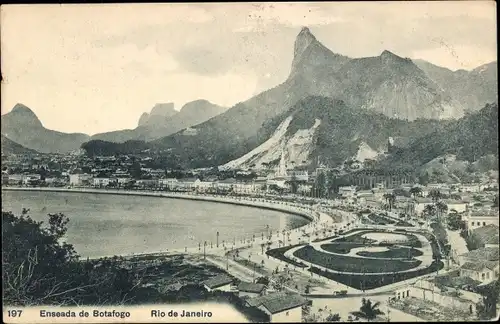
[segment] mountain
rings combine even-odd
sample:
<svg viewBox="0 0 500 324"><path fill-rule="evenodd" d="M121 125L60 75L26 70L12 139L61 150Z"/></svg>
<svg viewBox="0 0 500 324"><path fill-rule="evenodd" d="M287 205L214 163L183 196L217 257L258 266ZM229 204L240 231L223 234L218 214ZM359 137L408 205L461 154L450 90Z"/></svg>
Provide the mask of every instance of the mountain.
<svg viewBox="0 0 500 324"><path fill-rule="evenodd" d="M223 112L226 108L213 104L206 100L197 100L185 104L180 111L175 111L173 103L155 105L150 114L144 113L140 116L138 127L132 130L123 130L97 134L91 137L91 140L96 140L107 141L117 143L123 143L127 141L149 141L169 135L191 126L204 122L217 115Z"/></svg>
<svg viewBox="0 0 500 324"><path fill-rule="evenodd" d="M13 141L27 148L35 150L42 153L65 153L79 149L82 143L87 142L90 136L80 133L65 133L52 130L46 129L38 118L31 109L21 104L16 104L14 108L8 113L1 116L1 133Z"/></svg>
<svg viewBox="0 0 500 324"><path fill-rule="evenodd" d="M139 120L138 126L142 126L148 124L152 124L156 122L160 123L178 113L174 108L174 103L165 103L161 104L156 104L151 110L150 114L146 113L142 114Z"/></svg>
<svg viewBox="0 0 500 324"><path fill-rule="evenodd" d="M362 161L366 159L376 159L378 155L383 155L388 149L388 141L390 137L397 138L402 137L410 141L430 132L444 122L436 120L424 120L408 121L397 119L392 119L380 113L350 108L344 101L326 97L310 96L301 100L289 110L266 123L260 130L261 136L269 139L258 147L240 158L223 165L228 168L247 167L259 167L274 166L283 159L288 169L308 167L316 167L315 161L324 161L329 167L336 167L351 159L356 159Z"/></svg>
<svg viewBox="0 0 500 324"><path fill-rule="evenodd" d="M452 71L446 68L440 67L423 60L414 60L415 64L422 70L443 89L458 101L459 101L466 111L474 111L483 107L488 103L493 103L498 101L498 82L497 61L482 65L470 71L462 70Z"/></svg>
<svg viewBox="0 0 500 324"><path fill-rule="evenodd" d="M343 100L351 106L382 113L390 117L403 119L414 120L419 118L432 119L444 119L457 118L463 116L463 108L459 102L453 99L451 95L443 90L409 59L400 57L388 51L384 51L380 56L349 60L337 73L341 78L340 85L332 96Z"/></svg>
<svg viewBox="0 0 500 324"><path fill-rule="evenodd" d="M151 141L151 149L165 154L167 160L175 164L190 167L203 167L221 165L242 157L268 141L281 123L289 116L288 111L301 100L310 96L334 98L343 102L342 108L366 113L385 114L387 120L391 118L399 120L438 119L446 119L463 116L463 107L433 81L409 59L405 59L387 51L376 57L353 59L334 53L318 41L308 28L303 28L297 36L294 45L294 55L289 77L281 84L234 106L225 112L205 122L174 134ZM320 131L325 128L321 109L317 109L310 117L307 127L301 128L309 133L321 132L332 141L339 141L347 145L351 145L333 137L327 133L337 134L331 130ZM360 148L355 144L351 149L336 147L356 155ZM365 142L374 150L378 152L379 147L371 147L370 142L374 140L368 137ZM312 129L316 118L321 121L317 129ZM354 118L346 127L351 127L357 122ZM364 127L371 127L369 117ZM364 151L371 151L364 146ZM274 127L268 127L271 122ZM367 154L373 156L373 152Z"/></svg>
<svg viewBox="0 0 500 324"><path fill-rule="evenodd" d="M1 137L1 149L2 155L21 154L37 154L38 152L34 150L30 149L27 148L11 140L2 134Z"/></svg>
<svg viewBox="0 0 500 324"><path fill-rule="evenodd" d="M431 132L422 136L410 143L407 147L398 149L385 161L387 164L402 163L409 165L419 166L428 163L434 159L446 155L454 155L456 160L474 163L484 157L492 155L498 160L498 103L488 104L480 110L473 113L469 113L462 118L458 120L451 121L447 124L437 127Z"/></svg>

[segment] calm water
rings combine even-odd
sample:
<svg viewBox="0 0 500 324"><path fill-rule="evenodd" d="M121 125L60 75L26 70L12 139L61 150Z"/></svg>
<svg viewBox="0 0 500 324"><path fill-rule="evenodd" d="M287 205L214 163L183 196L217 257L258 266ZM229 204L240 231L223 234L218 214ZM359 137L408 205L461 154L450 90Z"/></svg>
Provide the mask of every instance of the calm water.
<svg viewBox="0 0 500 324"><path fill-rule="evenodd" d="M73 244L77 252L83 257L88 257L162 251L173 248L180 248L197 246L198 242L211 241L215 244L217 230L220 234L218 242L227 241L244 237L260 236L268 224L271 229L293 228L306 224L307 220L299 216L269 210L226 204L152 197L111 195L105 194L21 191L2 191L2 211L11 211L20 216L22 208L29 208L31 217L36 220L47 220L47 213L64 213L70 220L68 227L67 242Z"/></svg>

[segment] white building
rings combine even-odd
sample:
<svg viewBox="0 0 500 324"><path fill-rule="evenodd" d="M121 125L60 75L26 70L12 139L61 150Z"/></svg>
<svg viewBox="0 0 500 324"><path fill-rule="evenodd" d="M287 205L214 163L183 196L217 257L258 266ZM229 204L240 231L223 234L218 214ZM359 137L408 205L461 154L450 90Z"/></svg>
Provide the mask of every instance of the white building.
<svg viewBox="0 0 500 324"><path fill-rule="evenodd" d="M247 304L250 306L257 307L269 315L269 319L271 323L298 323L302 322L302 306L303 306L309 303L305 298L298 294L293 294L282 292L277 292L247 300Z"/></svg>
<svg viewBox="0 0 500 324"><path fill-rule="evenodd" d="M416 215L421 215L427 205L432 205L434 202L429 198L416 198L414 208Z"/></svg>
<svg viewBox="0 0 500 324"><path fill-rule="evenodd" d="M69 184L72 186L80 186L85 184L89 184L91 177L91 175L87 174L70 174L69 177Z"/></svg>
<svg viewBox="0 0 500 324"><path fill-rule="evenodd" d="M175 178L164 178L158 180L159 186L163 188L168 188L169 190L173 190L179 187L180 186L179 181Z"/></svg>
<svg viewBox="0 0 500 324"><path fill-rule="evenodd" d="M484 210L486 211L470 211L464 218L465 222L466 220L467 230L470 232L475 229L481 227L489 225L494 225L499 226L499 215L498 210L494 211Z"/></svg>
<svg viewBox="0 0 500 324"><path fill-rule="evenodd" d="M339 193L342 197L348 197L350 198L355 197L357 188L354 186L346 186L342 187L339 187L338 191Z"/></svg>
<svg viewBox="0 0 500 324"><path fill-rule="evenodd" d="M481 186L478 184L464 184L459 187L459 192L463 192L476 193L481 191Z"/></svg>
<svg viewBox="0 0 500 324"><path fill-rule="evenodd" d="M30 175L25 175L22 179L23 184L29 184L34 181L37 181L41 179L41 175L37 174L28 174Z"/></svg>
<svg viewBox="0 0 500 324"><path fill-rule="evenodd" d="M469 202L468 201L449 199L445 199L441 201L446 204L448 208L448 213L450 213L450 211L454 210L459 213L463 213L463 212L467 211L467 210L469 206Z"/></svg>
<svg viewBox="0 0 500 324"><path fill-rule="evenodd" d="M232 290L232 286L234 281L234 279L224 274L223 274L216 276L204 281L203 286L209 291L219 290L220 291L224 291L228 292Z"/></svg>
<svg viewBox="0 0 500 324"><path fill-rule="evenodd" d="M499 278L499 261L477 261L475 262L467 262L462 265L460 272L460 276L466 276L478 281L485 283Z"/></svg>
<svg viewBox="0 0 500 324"><path fill-rule="evenodd" d="M110 184L110 178L93 178L93 186L96 187L104 187Z"/></svg>

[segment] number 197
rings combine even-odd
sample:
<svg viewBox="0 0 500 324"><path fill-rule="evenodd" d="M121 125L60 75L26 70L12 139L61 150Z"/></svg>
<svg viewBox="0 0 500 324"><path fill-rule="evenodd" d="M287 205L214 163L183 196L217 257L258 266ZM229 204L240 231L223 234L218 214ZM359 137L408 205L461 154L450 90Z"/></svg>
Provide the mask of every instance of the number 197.
<svg viewBox="0 0 500 324"><path fill-rule="evenodd" d="M20 317L22 313L22 310L8 310L8 317Z"/></svg>

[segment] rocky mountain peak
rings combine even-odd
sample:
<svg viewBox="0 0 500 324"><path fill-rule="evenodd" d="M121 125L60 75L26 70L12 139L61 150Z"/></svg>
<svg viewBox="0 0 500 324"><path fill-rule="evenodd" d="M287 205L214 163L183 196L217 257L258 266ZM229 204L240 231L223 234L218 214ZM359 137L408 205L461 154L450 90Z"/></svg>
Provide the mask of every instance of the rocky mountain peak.
<svg viewBox="0 0 500 324"><path fill-rule="evenodd" d="M390 51L386 50L384 50L381 54L380 56L381 60L385 63L394 63L411 62L411 60L407 59L406 59L395 54Z"/></svg>
<svg viewBox="0 0 500 324"><path fill-rule="evenodd" d="M149 118L149 114L145 112L140 116L140 118L138 124L138 126L142 126L142 125L146 124Z"/></svg>
<svg viewBox="0 0 500 324"><path fill-rule="evenodd" d="M297 36L295 41L294 50L294 59L300 57L302 53L306 50L309 45L314 42L317 41L315 37L307 27L303 27Z"/></svg>
<svg viewBox="0 0 500 324"><path fill-rule="evenodd" d="M14 120L33 125L37 125L41 126L42 124L41 122L33 111L28 107L20 103L19 103L14 106L12 110L8 115L10 115Z"/></svg>
<svg viewBox="0 0 500 324"><path fill-rule="evenodd" d="M174 103L169 102L171 103L157 103L152 109L150 115L157 115L165 117L170 117L177 113L177 112L174 108Z"/></svg>

